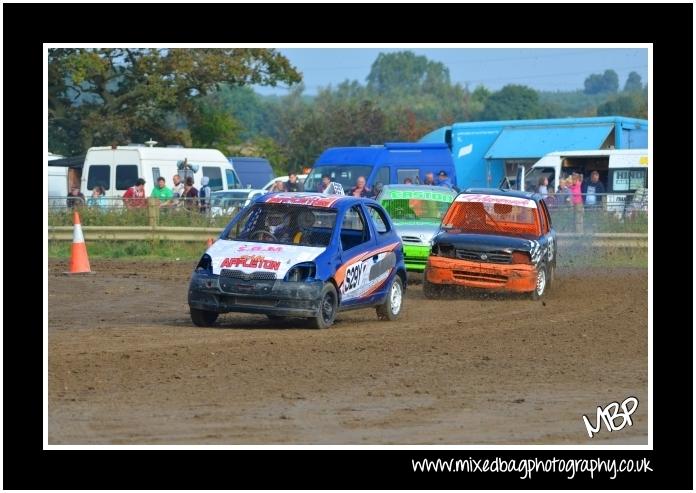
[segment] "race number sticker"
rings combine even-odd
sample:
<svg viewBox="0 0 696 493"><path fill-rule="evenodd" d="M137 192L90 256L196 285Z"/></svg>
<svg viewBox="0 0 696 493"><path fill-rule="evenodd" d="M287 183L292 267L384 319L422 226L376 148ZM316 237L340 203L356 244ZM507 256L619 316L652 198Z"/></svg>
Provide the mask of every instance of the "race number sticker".
<svg viewBox="0 0 696 493"><path fill-rule="evenodd" d="M554 251L555 247L554 238L553 236L549 236L548 241L548 260L549 262L553 260L554 256Z"/></svg>
<svg viewBox="0 0 696 493"><path fill-rule="evenodd" d="M387 278L396 264L396 255L392 252L384 252L362 261L357 262L349 266L346 271L346 276L341 289L343 301L355 299L372 294Z"/></svg>

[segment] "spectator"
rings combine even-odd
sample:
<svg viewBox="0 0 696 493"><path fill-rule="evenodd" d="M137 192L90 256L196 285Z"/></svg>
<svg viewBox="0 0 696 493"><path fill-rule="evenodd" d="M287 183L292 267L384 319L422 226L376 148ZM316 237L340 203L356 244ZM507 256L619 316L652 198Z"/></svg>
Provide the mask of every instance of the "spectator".
<svg viewBox="0 0 696 493"><path fill-rule="evenodd" d="M359 176L356 181L356 186L350 190L350 195L357 197L371 197L371 190L366 187L366 180L364 176Z"/></svg>
<svg viewBox="0 0 696 493"><path fill-rule="evenodd" d="M548 197L548 186L549 182L547 177L545 176L541 176L538 181L537 192L541 195L544 200Z"/></svg>
<svg viewBox="0 0 696 493"><path fill-rule="evenodd" d="M78 187L73 187L70 192L66 201L67 207L72 209L82 206L85 202L85 198Z"/></svg>
<svg viewBox="0 0 696 493"><path fill-rule="evenodd" d="M138 178L134 186L130 187L123 195L124 203L128 208L141 208L147 206L147 200L145 195L144 186L146 182L143 178Z"/></svg>
<svg viewBox="0 0 696 493"><path fill-rule="evenodd" d="M270 193L282 192L286 192L285 187L283 180L276 180L270 190Z"/></svg>
<svg viewBox="0 0 696 493"><path fill-rule="evenodd" d="M197 208L198 196L198 190L194 186L193 177L187 177L184 186L183 197L185 201L185 207L190 210L194 210Z"/></svg>
<svg viewBox="0 0 696 493"><path fill-rule="evenodd" d="M574 210L576 233L583 233L584 227L584 212L583 199L581 193L581 189L582 175L574 173L571 178L571 184L569 185L570 197Z"/></svg>
<svg viewBox="0 0 696 493"><path fill-rule="evenodd" d="M331 179L330 175L326 174L321 176L323 177L322 178L317 191L320 193L328 193L328 191L332 182Z"/></svg>
<svg viewBox="0 0 696 493"><path fill-rule="evenodd" d="M92 195L87 201L88 206L97 208L104 211L107 207L107 203L104 190L102 186L97 185L93 188Z"/></svg>
<svg viewBox="0 0 696 493"><path fill-rule="evenodd" d="M157 180L157 185L153 189L150 197L156 199L160 199L160 205L166 205L167 201L171 200L173 195L172 190L171 190L165 186L166 181L164 177L160 176Z"/></svg>
<svg viewBox="0 0 696 493"><path fill-rule="evenodd" d="M173 186L171 190L174 198L182 197L184 190L184 184L181 180L180 175L176 174L172 177L173 182Z"/></svg>
<svg viewBox="0 0 696 493"><path fill-rule="evenodd" d="M413 182L411 178L408 177L404 179L404 184L413 184Z"/></svg>
<svg viewBox="0 0 696 493"><path fill-rule="evenodd" d="M209 211L210 207L211 189L209 185L209 177L203 175L201 182L201 188L198 195L199 196L200 212L202 213L206 213Z"/></svg>
<svg viewBox="0 0 696 493"><path fill-rule="evenodd" d="M438 175L438 181L437 185L449 188L452 188L453 186L445 170L441 170Z"/></svg>
<svg viewBox="0 0 696 493"><path fill-rule="evenodd" d="M435 186L434 176L432 172L429 172L425 174L425 178L423 183L424 185L428 185Z"/></svg>
<svg viewBox="0 0 696 493"><path fill-rule="evenodd" d="M603 196L597 194L605 194L605 189L603 183L599 181L599 174L597 170L592 171L590 181L582 183L581 191L584 196L586 206L592 208L601 207Z"/></svg>
<svg viewBox="0 0 696 493"><path fill-rule="evenodd" d="M568 205L570 198L570 192L568 188L568 179L562 178L559 182L559 188L557 193L555 194L553 204L558 207Z"/></svg>
<svg viewBox="0 0 696 493"><path fill-rule="evenodd" d="M373 192L372 197L377 197L382 191L384 184L381 182L376 182L372 190Z"/></svg>
<svg viewBox="0 0 696 493"><path fill-rule="evenodd" d="M298 181L296 172L290 172L288 181L285 184L285 188L287 192L303 192L304 190L303 185Z"/></svg>

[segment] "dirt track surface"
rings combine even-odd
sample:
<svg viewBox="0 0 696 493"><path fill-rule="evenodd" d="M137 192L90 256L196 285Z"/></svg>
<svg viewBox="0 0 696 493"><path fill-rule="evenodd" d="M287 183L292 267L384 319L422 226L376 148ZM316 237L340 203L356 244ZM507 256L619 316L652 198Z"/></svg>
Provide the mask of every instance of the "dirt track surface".
<svg viewBox="0 0 696 493"><path fill-rule="evenodd" d="M194 263L92 262L93 276L64 277L67 262L49 263L49 444L632 444L647 443L648 402L647 377L647 271L639 269L558 269L556 282L544 304L517 297L478 297L425 300L420 284L410 284L401 321L379 322L373 309L342 313L332 329L312 331L299 319L278 323L257 315L229 314L221 316L215 329L196 328L190 322L186 300L187 281ZM604 428L590 440L581 417L584 413L595 423L597 408L630 396L640 400L632 425L611 433Z"/></svg>

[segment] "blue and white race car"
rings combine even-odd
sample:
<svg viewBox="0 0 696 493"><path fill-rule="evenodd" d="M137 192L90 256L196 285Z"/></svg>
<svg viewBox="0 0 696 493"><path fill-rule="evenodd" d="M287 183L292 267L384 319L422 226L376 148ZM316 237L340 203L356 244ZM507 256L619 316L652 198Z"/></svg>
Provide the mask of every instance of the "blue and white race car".
<svg viewBox="0 0 696 493"><path fill-rule="evenodd" d="M371 199L312 193L277 193L261 196L236 216L202 257L192 275L189 287L188 300L193 323L199 326L211 326L222 312L242 312L266 314L271 319L286 317L306 317L315 328L326 328L333 324L337 311L375 306L380 319L395 320L401 313L407 278L401 242L387 213L378 203Z"/></svg>

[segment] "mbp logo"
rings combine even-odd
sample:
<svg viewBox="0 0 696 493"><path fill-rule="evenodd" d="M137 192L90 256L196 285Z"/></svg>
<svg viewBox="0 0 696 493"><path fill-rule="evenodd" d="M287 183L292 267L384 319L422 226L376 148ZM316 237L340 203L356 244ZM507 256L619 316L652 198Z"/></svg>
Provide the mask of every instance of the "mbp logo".
<svg viewBox="0 0 696 493"><path fill-rule="evenodd" d="M627 398L620 404L617 402L610 403L603 410L601 406L597 406L596 421L596 426L592 426L588 418L584 414L582 417L590 438L600 431L602 422L604 422L606 428L610 431L618 431L622 429L627 425L632 426L632 421L631 416L638 407L638 399L632 396ZM621 418L620 426L616 424L617 418ZM620 408L623 412L618 412Z"/></svg>

